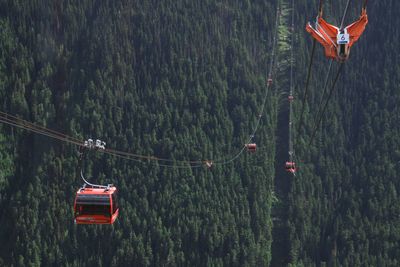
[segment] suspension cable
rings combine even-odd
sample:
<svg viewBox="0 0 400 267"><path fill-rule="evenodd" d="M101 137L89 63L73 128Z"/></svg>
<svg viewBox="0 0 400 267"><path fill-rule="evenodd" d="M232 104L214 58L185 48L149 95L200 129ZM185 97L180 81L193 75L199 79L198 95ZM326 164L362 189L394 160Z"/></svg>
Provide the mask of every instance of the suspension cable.
<svg viewBox="0 0 400 267"><path fill-rule="evenodd" d="M155 156L143 155L110 149L98 150L106 154L112 155L123 159L143 163L147 161L157 161L159 166L163 167L182 168L196 168L201 167L206 163L210 162L214 165L222 165L230 163L237 159L244 151L246 147L244 144L239 151L230 158L221 158L214 160L176 160L165 158L160 158ZM0 112L0 122L19 128L26 130L61 141L82 147L84 143L83 141L54 130L49 129L43 126L38 125L1 111ZM279 5L277 7L274 36L273 39L269 70L268 75L268 79L271 79L274 71L274 63L276 55L276 47L280 12ZM256 124L249 138L245 144L247 144L251 142L260 125L261 119L264 112L270 87L270 83L268 81L266 90ZM173 163L171 164L163 164L162 162Z"/></svg>
<svg viewBox="0 0 400 267"><path fill-rule="evenodd" d="M369 1L365 0L364 0L363 5L363 9L366 9L367 3Z"/></svg>
<svg viewBox="0 0 400 267"><path fill-rule="evenodd" d="M4 112L0 111L0 122L2 122L16 127L34 132L42 135L62 141L76 145L81 146L83 145L83 141L56 131L37 124L35 124L17 117ZM111 149L107 149L109 155L115 155L120 154L125 155L127 159L129 157L132 161L132 159L137 158L139 163L143 160L152 160L172 162L181 162L179 161L152 156L149 156L120 151ZM202 161L181 161L187 163L202 163Z"/></svg>
<svg viewBox="0 0 400 267"><path fill-rule="evenodd" d="M300 134L301 127L303 123L303 117L305 109L305 103L307 99L308 93L309 84L311 75L311 71L313 62L316 44L316 40L314 38L313 40L312 49L310 59L308 68L307 75L304 92L302 100L302 106L300 114L300 118L297 130L297 133ZM318 17L322 17L323 9L323 0L320 0L319 4Z"/></svg>
<svg viewBox="0 0 400 267"><path fill-rule="evenodd" d="M294 90L293 86L293 82L294 78L293 79L294 58L294 0L292 0L292 10L291 31L291 42L290 47L291 45L290 51L291 49L290 60L290 83L289 104L289 161L293 163L293 156L294 152L293 141L294 138L292 129L293 127L293 105L292 103Z"/></svg>
<svg viewBox="0 0 400 267"><path fill-rule="evenodd" d="M278 30L280 15L280 9L278 5L277 9L275 23L275 28L272 46L272 47L269 70L267 75L268 79L272 79L274 68L276 54L276 50ZM246 143L244 143L246 144L251 143L258 129L261 122L262 115L264 111L268 97L271 85L269 81L268 80L266 91L263 100L260 112L259 112L257 121L255 127L254 127L252 132ZM232 162L238 158L244 151L247 147L245 145L232 157L227 159L221 158L222 159L212 160L213 164L224 165Z"/></svg>
<svg viewBox="0 0 400 267"><path fill-rule="evenodd" d="M137 162L144 163L147 161L157 161L159 166L163 167L182 168L195 168L202 167L205 163L210 162L214 165L216 164L221 165L230 163L237 159L244 151L246 147L244 144L239 151L230 158L222 158L214 160L176 160L147 155L143 155L110 149L98 150L106 154L118 157L124 159ZM54 130L45 127L25 120L1 111L0 112L0 122L45 136L64 142L82 147L84 143L83 141ZM270 66L268 74L268 79L272 78L272 76L275 58L278 29L279 17L280 14L278 5L276 15L275 30L273 39L271 57L270 62ZM267 88L256 124L249 139L247 140L246 144L251 142L260 125L262 114L264 113L269 91L270 83L267 83ZM161 162L171 163L173 164L164 164Z"/></svg>
<svg viewBox="0 0 400 267"><path fill-rule="evenodd" d="M190 161L180 161L186 163L191 164L191 167L201 167L205 163L209 162L213 165L225 165L230 163L234 161L241 156L241 154L245 151L246 147L244 144L239 151L230 158L220 158L212 160ZM268 73L268 79L272 79L274 68L274 63L276 55L276 49L278 29L280 14L279 6L278 5L276 14L275 27L274 35L272 44L272 48L270 61L270 65ZM143 156L125 152L115 151L117 150L105 149L104 153L112 154L121 158L132 160L136 160L132 157L140 157L141 159L171 162L176 162L178 161L167 159L162 159L157 157L151 156ZM270 89L271 84L268 81L266 91L256 124L250 136L247 140L245 144L251 143L260 125L261 119L264 112ZM179 167L183 168L187 166L178 166L174 165L174 167ZM167 165L159 164L159 166L171 166Z"/></svg>
<svg viewBox="0 0 400 267"><path fill-rule="evenodd" d="M308 68L307 77L305 85L305 88L302 100L302 106L301 110L299 123L297 131L299 135L301 127L303 123L303 116L305 109L305 103L307 99L308 93L309 83L311 75L311 69L313 62L314 54L316 45L316 41L317 40L313 39L312 51Z"/></svg>
<svg viewBox="0 0 400 267"><path fill-rule="evenodd" d="M346 15L347 15L348 8L350 3L350 0L348 0L346 5L345 9L341 22L340 27L340 31L344 30L343 29L343 27Z"/></svg>
<svg viewBox="0 0 400 267"><path fill-rule="evenodd" d="M27 127L34 127L38 129L38 130L42 130L50 133L60 137L61 138L66 138L77 142L81 142L82 141L76 138L70 137L60 132L50 129L44 127L37 124L33 124L33 123L22 119L22 118L17 117L4 112L0 111L0 116L4 117L2 118L18 121L25 125L27 125Z"/></svg>
<svg viewBox="0 0 400 267"><path fill-rule="evenodd" d="M10 119L4 116L0 115L0 122L19 128L34 132L51 138L76 145L81 145L83 141L77 141L77 139L73 138L71 138L65 135L61 135L53 133L50 131L44 130L47 129L43 127L39 128L35 125L31 123L25 121L21 121Z"/></svg>
<svg viewBox="0 0 400 267"><path fill-rule="evenodd" d="M332 75L330 75L333 63L334 60L332 59L331 58L327 73L325 79L324 86L321 98L320 97L320 102L318 106L316 116L314 117L314 121L316 121L319 116L320 113L323 105L324 99L328 87L329 81L329 77Z"/></svg>
<svg viewBox="0 0 400 267"><path fill-rule="evenodd" d="M336 76L330 89L330 90L329 94L322 111L320 116L316 122L313 130L311 138L309 142L308 146L310 146L313 140L321 122L326 109L330 99L335 89L335 85L339 77L344 65L345 64L341 63L337 72Z"/></svg>
<svg viewBox="0 0 400 267"><path fill-rule="evenodd" d="M0 122L19 128L33 132L44 136L75 145L79 147L83 146L84 142L66 135L44 127L29 122L3 112L1 112L0 117ZM181 165L177 167L191 167L186 164L191 164L191 166L196 166L196 164L192 164L193 162L183 161L175 161L167 159L163 159L154 157L135 154L108 149L107 154L119 157L122 155L126 155L123 158L144 163L146 159L151 160L163 161L167 160L175 163L179 162L186 165ZM163 164L159 164L160 166L167 167L167 166L172 167L174 166ZM197 165L202 164L202 161L196 161ZM7 114L7 116L1 115L3 114ZM15 119L9 119L13 117Z"/></svg>
<svg viewBox="0 0 400 267"><path fill-rule="evenodd" d="M320 0L319 5L318 11L319 9L318 13L318 17L322 17L323 9L323 0Z"/></svg>

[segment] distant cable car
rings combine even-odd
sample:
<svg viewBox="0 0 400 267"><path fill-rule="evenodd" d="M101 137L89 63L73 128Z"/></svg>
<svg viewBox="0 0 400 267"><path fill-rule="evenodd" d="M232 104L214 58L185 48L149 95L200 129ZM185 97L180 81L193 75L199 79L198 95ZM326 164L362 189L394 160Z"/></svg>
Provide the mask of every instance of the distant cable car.
<svg viewBox="0 0 400 267"><path fill-rule="evenodd" d="M96 187L89 187L85 185L77 191L74 206L74 215L76 224L113 224L118 216L119 212L119 209L117 201L117 188L111 185Z"/></svg>
<svg viewBox="0 0 400 267"><path fill-rule="evenodd" d="M296 162L287 162L286 161L285 166L286 171L291 172L292 174L296 174L295 173L297 169L295 163Z"/></svg>
<svg viewBox="0 0 400 267"><path fill-rule="evenodd" d="M289 102L293 101L294 100L294 96L293 95L289 95L288 98Z"/></svg>
<svg viewBox="0 0 400 267"><path fill-rule="evenodd" d="M267 83L268 86L271 86L273 82L272 78L268 78Z"/></svg>
<svg viewBox="0 0 400 267"><path fill-rule="evenodd" d="M206 164L207 168L211 168L213 166L213 162L211 161L205 161L205 166Z"/></svg>
<svg viewBox="0 0 400 267"><path fill-rule="evenodd" d="M247 149L247 151L252 152L256 152L256 147L257 147L255 143L248 143L250 144L246 144L245 146Z"/></svg>

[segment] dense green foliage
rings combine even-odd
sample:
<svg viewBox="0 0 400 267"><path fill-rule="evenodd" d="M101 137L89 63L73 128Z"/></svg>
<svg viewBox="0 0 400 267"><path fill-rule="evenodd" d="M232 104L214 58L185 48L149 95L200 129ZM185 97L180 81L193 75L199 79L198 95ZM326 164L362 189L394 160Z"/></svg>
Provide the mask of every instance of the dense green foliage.
<svg viewBox="0 0 400 267"><path fill-rule="evenodd" d="M240 149L256 124L266 88L265 83L271 51L277 5L281 6L276 78L255 138L259 148L256 154L244 154L234 163L206 168L165 168L154 162L133 162L98 153L91 153L85 163L85 174L93 183L115 183L119 190L120 216L113 226L78 226L73 223L73 202L76 191L82 183L77 172L77 147L21 130L0 124L0 266L283 266L398 266L400 257L400 209L397 192L400 188L396 175L400 154L398 95L399 65L396 50L400 42L396 13L400 6L398 1L382 0L369 3L370 23L365 34L354 47L314 143L307 147L321 95L326 61L321 48L317 49L304 125L295 142L296 154L300 164L299 175L292 177L281 170L287 155L287 128L280 122L287 118L288 56L290 32L290 1L132 0L31 1L0 0L0 110L80 139L99 138L107 142L107 147L177 160L228 158ZM295 12L295 57L296 95L300 98L310 53L311 40L304 31L304 23L316 15L316 1L297 0ZM329 21L338 22L345 4L344 0L327 2L325 13ZM349 9L348 22L358 16L359 5ZM301 102L296 101L295 112L297 121Z"/></svg>
<svg viewBox="0 0 400 267"><path fill-rule="evenodd" d="M2 110L82 139L91 137L104 139L110 148L182 160L228 157L242 146L254 126L265 87L265 76L276 6L266 2L232 4L212 1L109 1L39 1L2 1L1 69L2 85ZM28 265L180 266L210 265L215 266L266 266L270 262L271 226L270 214L273 177L273 158L270 149L274 144L273 134L275 97L270 97L262 123L266 126L258 133L257 141L264 143L264 148L254 157L243 156L236 165L217 166L211 170L162 168L153 163L138 163L92 153L86 165L86 174L92 181L102 183L113 182L119 187L121 212L115 226L80 226L73 225L72 209L74 193L82 183L76 171L77 159L76 148L30 133L3 127L3 147L4 169L1 181L1 241L0 257L5 264Z"/></svg>

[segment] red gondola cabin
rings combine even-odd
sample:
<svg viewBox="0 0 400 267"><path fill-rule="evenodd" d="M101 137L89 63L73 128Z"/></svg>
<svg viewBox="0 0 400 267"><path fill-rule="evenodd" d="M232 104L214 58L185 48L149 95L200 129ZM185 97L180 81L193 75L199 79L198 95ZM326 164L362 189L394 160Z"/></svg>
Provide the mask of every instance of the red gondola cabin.
<svg viewBox="0 0 400 267"><path fill-rule="evenodd" d="M251 144L247 144L245 145L247 149L247 151L252 152L256 152L256 144L254 143L249 143Z"/></svg>
<svg viewBox="0 0 400 267"><path fill-rule="evenodd" d="M117 201L117 191L116 187L112 186L107 186L109 187L99 188L83 187L78 190L76 196L74 206L74 215L76 224L113 224L118 216L119 212L119 209Z"/></svg>
<svg viewBox="0 0 400 267"><path fill-rule="evenodd" d="M286 171L290 172L294 174L295 173L297 169L295 163L296 162L287 162L286 161L285 166Z"/></svg>

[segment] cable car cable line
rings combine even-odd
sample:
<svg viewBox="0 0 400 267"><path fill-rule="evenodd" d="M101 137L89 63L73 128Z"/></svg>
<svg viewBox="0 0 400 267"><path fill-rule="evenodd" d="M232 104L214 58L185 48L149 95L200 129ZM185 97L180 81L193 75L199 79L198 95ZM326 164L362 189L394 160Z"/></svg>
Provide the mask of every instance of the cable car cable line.
<svg viewBox="0 0 400 267"><path fill-rule="evenodd" d="M302 106L300 114L299 124L297 129L298 135L300 132L300 130L303 123L303 116L305 108L305 102L307 98L308 94L309 83L311 75L311 67L312 67L315 50L316 45L316 41L314 38L313 42L311 55L307 73L307 76L305 85L305 89L303 95L302 102Z"/></svg>
<svg viewBox="0 0 400 267"><path fill-rule="evenodd" d="M13 120L3 116L4 115L0 115L0 122L16 127L30 131L55 139L72 144L80 146L83 143L79 141L76 141L77 139L69 137L65 135L61 134L56 134L56 131L52 130L48 130L48 129L42 126L38 127L34 124L31 123L24 120Z"/></svg>
<svg viewBox="0 0 400 267"><path fill-rule="evenodd" d="M289 133L288 134L289 150L288 152L289 156L289 160L285 164L285 169L292 174L295 175L297 169L294 160L294 149L293 142L294 138L293 134L293 109L294 79L293 75L294 63L294 0L292 0L292 11L291 28L291 32L290 55L290 72L289 95L288 99L289 105L289 122L288 129Z"/></svg>
<svg viewBox="0 0 400 267"><path fill-rule="evenodd" d="M276 48L280 10L277 6L275 26L270 62L270 66L268 74L268 81L266 90L256 124L250 136L245 145L242 146L240 150L231 157L219 158L212 160L176 160L147 155L143 155L106 148L97 151L110 155L135 162L146 163L146 161L154 161L158 162L158 166L174 168L197 168L209 163L213 164L224 165L232 162L239 158L246 148L246 144L251 142L261 123L261 119L264 112L271 84L270 81L272 77L274 69L274 63L276 55ZM64 142L72 144L80 147L84 146L84 141L78 139L48 128L22 119L4 112L0 111L0 122L45 136ZM168 162L173 164L165 164L161 162Z"/></svg>
<svg viewBox="0 0 400 267"><path fill-rule="evenodd" d="M325 112L330 99L336 87L335 86L338 79L340 75L342 68L343 70L344 63L341 63L337 72L336 76L330 89L330 90L329 94L322 111L319 118L318 119L315 124L313 129L311 138L308 144L308 146L310 146L313 140L321 122L324 114Z"/></svg>
<svg viewBox="0 0 400 267"><path fill-rule="evenodd" d="M136 162L144 164L149 162L148 161L155 161L159 162L154 158L147 161L144 160L145 159L140 159L134 158L128 155L124 155L115 153L113 153L106 151L101 151L102 153L117 157L122 159ZM175 164L173 165L158 163L157 166L164 167L174 168L178 169L182 169L197 168L202 167L204 166L204 162L198 161L202 163L201 164L189 165L189 163L188 163L185 165L179 165Z"/></svg>
<svg viewBox="0 0 400 267"><path fill-rule="evenodd" d="M70 137L64 134L59 132L33 123L22 119L4 112L0 111L0 117L2 116L3 118L11 121L13 120L21 122L21 124L28 125L28 127L33 127L55 135L60 137L61 138L66 138L79 143L82 141L76 138Z"/></svg>
<svg viewBox="0 0 400 267"><path fill-rule="evenodd" d="M270 66L268 74L268 79L267 88L259 114L257 121L252 133L245 144L249 144L253 140L254 136L258 129L261 121L262 115L264 112L270 89L271 83L269 82L272 76L274 69L274 63L276 55L276 49L278 29L278 25L280 16L279 6L276 13L275 30L272 45L272 49L270 62ZM188 161L179 161L182 162L192 164L194 165L189 166L180 166L174 165L174 167L180 168L195 167L193 168L202 167L206 163L210 163L213 165L225 165L230 163L234 161L241 156L241 154L246 150L246 145L243 145L239 151L230 158L221 158L210 160ZM157 157L151 156L144 156L110 149L106 149L101 152L105 153L110 154L124 159L137 161L134 157L149 160L164 161L173 162L177 162L169 159L162 159ZM171 167L171 165L158 164L159 166L166 167Z"/></svg>
<svg viewBox="0 0 400 267"><path fill-rule="evenodd" d="M324 85L322 92L322 96L321 96L319 104L317 110L317 112L314 118L314 121L317 121L317 117L318 118L321 111L321 108L323 104L326 93L329 83L329 79L331 72L333 63L333 59L331 59L329 65L327 73L325 78Z"/></svg>
<svg viewBox="0 0 400 267"><path fill-rule="evenodd" d="M264 112L268 96L269 90L272 84L272 76L274 67L274 63L276 51L277 40L278 28L280 16L280 12L279 5L277 8L275 24L275 30L273 39L271 55L269 71L268 70L267 86L265 96L264 96L262 105L258 117L256 124L250 137L245 144L250 144L253 139L257 131L261 121L262 115ZM224 165L232 162L238 158L244 151L246 149L246 145L245 145L231 158L226 160L224 159L219 159L211 161L215 164Z"/></svg>
<svg viewBox="0 0 400 267"><path fill-rule="evenodd" d="M303 117L305 109L305 103L307 99L308 94L309 84L311 76L311 73L313 62L315 51L316 44L316 40L314 38L313 40L312 49L309 63L308 68L307 75L304 92L302 100L302 106L300 116L299 124L297 129L297 133L300 134L301 127L303 123ZM323 0L320 0L319 7L318 16L322 16L323 4Z"/></svg>
<svg viewBox="0 0 400 267"><path fill-rule="evenodd" d="M348 9L350 2L350 0L348 0L346 5L344 13L342 17L341 24L339 29L341 30L339 31L343 30L344 21L347 14Z"/></svg>
<svg viewBox="0 0 400 267"><path fill-rule="evenodd" d="M44 136L75 145L79 147L84 146L84 142L77 139L64 134L33 123L27 121L6 113L0 111L0 122L19 128L33 132ZM142 163L146 162L143 160L154 160L163 161L163 160L174 161L169 159L163 159L152 156L147 156L124 152L119 151L110 149L103 150L98 151L111 155L130 160ZM159 166L166 167L170 167L173 165L159 164ZM186 166L180 165L182 166L176 166L181 168L184 167L188 168L190 166L184 165ZM187 163L187 161L183 161L181 162ZM124 154L126 156L120 156ZM195 165L190 167L196 167Z"/></svg>

